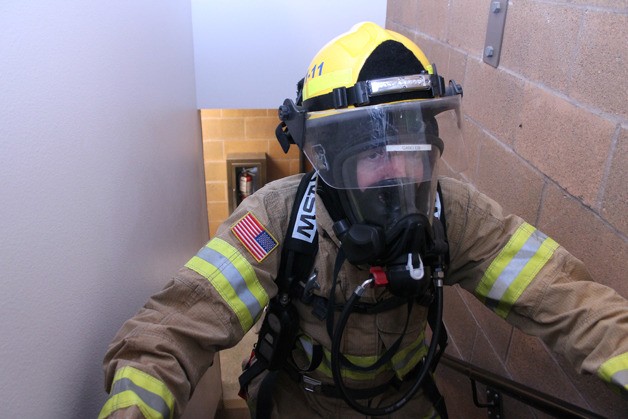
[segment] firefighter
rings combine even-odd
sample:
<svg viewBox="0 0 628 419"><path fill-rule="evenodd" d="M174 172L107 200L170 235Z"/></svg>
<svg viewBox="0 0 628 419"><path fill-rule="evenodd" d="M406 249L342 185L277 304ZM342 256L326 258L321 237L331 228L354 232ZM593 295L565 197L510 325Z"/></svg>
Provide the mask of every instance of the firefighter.
<svg viewBox="0 0 628 419"><path fill-rule="evenodd" d="M360 24L325 45L309 65L296 101L286 100L280 108L277 136L285 150L295 143L305 154L316 171L310 179L298 174L269 184L244 200L213 237L140 312L124 324L109 347L104 362L107 390L110 394L100 417L178 417L217 352L235 346L269 307L257 347L243 375L243 392L255 417L427 417L446 416L446 409L430 377L442 347L442 285L460 284L501 317L524 332L540 337L550 348L565 355L577 371L595 375L625 396L628 390L628 302L613 290L593 281L582 263L549 237L517 216L504 214L499 205L467 184L437 175L441 153L458 142L462 88L454 82L445 83L417 45L405 37L369 22ZM430 344L424 343L427 324L435 333ZM306 243L300 253L293 250L292 239Z"/></svg>

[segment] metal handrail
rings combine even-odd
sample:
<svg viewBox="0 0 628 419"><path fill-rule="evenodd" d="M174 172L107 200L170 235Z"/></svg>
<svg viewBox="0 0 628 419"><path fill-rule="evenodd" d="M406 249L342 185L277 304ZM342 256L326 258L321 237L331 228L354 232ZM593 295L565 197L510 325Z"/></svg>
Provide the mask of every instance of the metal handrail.
<svg viewBox="0 0 628 419"><path fill-rule="evenodd" d="M451 356L445 353L440 360L444 365L467 376L472 382L474 394L474 401L477 401L475 395L475 380L495 389L532 407L556 417L565 418L574 418L583 419L598 418L603 419L603 416L547 394L493 373Z"/></svg>

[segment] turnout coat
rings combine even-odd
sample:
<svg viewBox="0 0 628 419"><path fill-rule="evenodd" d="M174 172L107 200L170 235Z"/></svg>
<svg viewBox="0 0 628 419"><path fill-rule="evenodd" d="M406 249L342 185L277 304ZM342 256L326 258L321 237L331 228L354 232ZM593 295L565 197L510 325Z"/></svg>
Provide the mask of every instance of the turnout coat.
<svg viewBox="0 0 628 419"><path fill-rule="evenodd" d="M275 280L279 267L281 250L298 184L302 175L295 175L269 184L243 201L210 241L180 270L162 291L152 297L138 313L124 324L109 347L104 362L106 389L111 395L101 411L101 417L178 417L183 411L196 385L219 351L235 346L262 315L264 307L277 292ZM578 372L594 374L620 392L628 392L628 302L613 290L593 281L582 263L549 237L517 216L504 214L499 205L467 184L443 177L440 181L450 252L450 262L445 285L459 284L506 321L526 333L540 337L550 348L564 355ZM344 383L351 388L367 388L386 383L393 377L401 379L415 367L426 353L425 335L427 308L416 304L410 310L406 304L377 314L358 313L350 316L341 346L341 352L356 365L371 365L402 336L401 344L391 360L375 371L343 370ZM355 414L342 399L324 396L311 383L333 384L330 365L331 341L324 322L312 313L312 306L299 301L300 331L293 357L296 364L306 367L316 347L324 353L320 365L298 381L280 372L274 393L274 417L292 417L297 411L301 417L350 417ZM331 291L335 259L340 245L332 230L332 221L320 198L316 199L316 212L319 246L314 265L318 287L313 293L326 299ZM336 302L343 304L370 273L345 262L340 271L335 289ZM434 413L428 400L419 392L414 399L391 417L424 417ZM361 299L368 304L391 298L385 289L369 287ZM397 401L399 390L392 388L370 401L372 407ZM249 399L254 401L258 385L255 381L249 387Z"/></svg>

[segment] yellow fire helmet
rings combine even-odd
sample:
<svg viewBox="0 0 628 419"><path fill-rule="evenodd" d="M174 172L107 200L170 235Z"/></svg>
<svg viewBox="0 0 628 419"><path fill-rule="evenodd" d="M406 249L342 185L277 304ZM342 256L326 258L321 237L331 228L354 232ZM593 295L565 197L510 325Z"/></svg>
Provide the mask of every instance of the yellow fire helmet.
<svg viewBox="0 0 628 419"><path fill-rule="evenodd" d="M328 42L316 55L309 65L306 75L299 83L296 103L288 98L279 109L279 116L282 121L275 134L286 152L292 142L300 147L326 183L335 188L350 189L358 185L347 176L347 170L341 167L352 160L338 160L349 149L354 153L393 142L389 145L414 144L413 150L428 151L426 144L432 144L440 156L444 148L438 134L441 123L434 118L443 111L452 110L459 126L461 86L452 81L446 86L443 79L418 46L405 36L370 22L362 22ZM374 105L397 103L397 106L379 107ZM398 153L399 147L389 148Z"/></svg>
<svg viewBox="0 0 628 419"><path fill-rule="evenodd" d="M362 71L373 72L373 67L381 66L394 67L394 63L387 60L383 62L373 55L377 48L386 43L390 43L392 47L396 49L397 61L402 62L415 61L411 66L406 66L400 73L399 68L389 68L388 72L395 76L424 73L433 74L433 69L423 52L411 41L406 37L398 33L384 29L374 23L366 22L356 25L348 32L337 37L326 44L313 59L304 78L303 93L304 103L316 103L310 99L331 93L334 89L343 87L348 88L355 86L359 79Z"/></svg>
<svg viewBox="0 0 628 419"><path fill-rule="evenodd" d="M460 111L461 86L452 81L447 85L419 47L405 36L366 21L356 25L351 30L333 39L322 48L310 63L304 78L299 84L296 102L287 98L279 109L280 124L275 134L286 152L292 142L302 150L325 184L341 193L344 211L353 223L381 224L383 220L389 220L386 230L408 213L420 213L431 219L437 175L436 166L446 146L461 142ZM391 197L397 196L404 201L382 205L384 193ZM393 207L398 209L397 214L390 213Z"/></svg>

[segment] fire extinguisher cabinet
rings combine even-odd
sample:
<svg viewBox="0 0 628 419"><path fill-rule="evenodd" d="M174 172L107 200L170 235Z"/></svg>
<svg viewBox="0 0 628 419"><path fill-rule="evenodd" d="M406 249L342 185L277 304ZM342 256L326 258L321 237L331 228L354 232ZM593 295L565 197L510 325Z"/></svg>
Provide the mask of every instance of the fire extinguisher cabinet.
<svg viewBox="0 0 628 419"><path fill-rule="evenodd" d="M228 190L229 194L228 199L229 213L232 213L242 201L242 200L266 184L266 153L242 153L240 154L231 154L227 156L227 176Z"/></svg>

